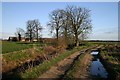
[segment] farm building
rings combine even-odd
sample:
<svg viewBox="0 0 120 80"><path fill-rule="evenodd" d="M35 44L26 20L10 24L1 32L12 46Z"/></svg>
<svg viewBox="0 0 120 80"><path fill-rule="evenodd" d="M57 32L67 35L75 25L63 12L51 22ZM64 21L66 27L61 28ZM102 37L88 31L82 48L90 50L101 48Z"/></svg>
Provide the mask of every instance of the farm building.
<svg viewBox="0 0 120 80"><path fill-rule="evenodd" d="M8 41L18 41L18 38L16 37L10 37L9 36Z"/></svg>
<svg viewBox="0 0 120 80"><path fill-rule="evenodd" d="M55 41L55 38L39 38L39 41L43 43L50 43ZM18 37L10 37L9 36L8 41L19 41ZM21 37L21 42L30 42L30 39L29 38ZM32 42L33 40L33 42L37 42L37 38L33 38Z"/></svg>
<svg viewBox="0 0 120 80"><path fill-rule="evenodd" d="M19 41L18 37L10 37L9 36L8 41ZM26 38L22 37L21 36L21 40L22 42L26 41Z"/></svg>

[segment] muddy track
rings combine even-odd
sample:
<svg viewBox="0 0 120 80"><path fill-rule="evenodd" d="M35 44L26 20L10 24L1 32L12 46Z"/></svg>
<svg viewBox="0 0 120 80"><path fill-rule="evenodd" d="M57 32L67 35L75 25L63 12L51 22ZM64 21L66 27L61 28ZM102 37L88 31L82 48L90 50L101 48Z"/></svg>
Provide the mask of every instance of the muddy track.
<svg viewBox="0 0 120 80"><path fill-rule="evenodd" d="M68 68L70 69L66 71L63 78L66 78L64 79L69 78L67 79L71 78L68 76L67 78L67 76L71 69L73 69L73 70L76 69L78 70L76 71L75 71L73 75L72 74L73 78L86 79L89 77L88 71L89 73L88 68L89 67L92 57L92 55L91 57L89 53L92 51L90 50L86 52L85 53L85 54L82 54L79 56L75 59L72 66L70 67L72 68ZM84 56L81 60L80 57L81 55L83 56L84 55ZM77 61L77 65L76 67L76 63ZM74 67L75 67L76 68L74 68ZM79 67L79 68L78 69L78 67Z"/></svg>
<svg viewBox="0 0 120 80"><path fill-rule="evenodd" d="M91 49L98 48L99 50L100 46L98 47L95 46L95 47L84 49L81 51L76 52L73 54L69 56L63 60L58 63L57 65L53 66L47 71L41 75L40 76L39 78L63 78L64 76L74 63L75 61L76 60L77 60L80 55L87 52L93 50Z"/></svg>

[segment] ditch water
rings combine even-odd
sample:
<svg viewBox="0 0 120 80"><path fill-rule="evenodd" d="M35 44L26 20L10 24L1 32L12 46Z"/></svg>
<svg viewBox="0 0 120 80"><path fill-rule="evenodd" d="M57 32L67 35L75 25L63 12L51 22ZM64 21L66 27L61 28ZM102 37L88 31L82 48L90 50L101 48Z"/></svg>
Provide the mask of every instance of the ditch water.
<svg viewBox="0 0 120 80"><path fill-rule="evenodd" d="M99 56L99 51L93 51L94 52L91 52L92 57L93 55L93 59L90 66L90 73L93 77L100 78L106 78L107 80L108 76L108 73L104 67L102 63L101 64L98 54Z"/></svg>

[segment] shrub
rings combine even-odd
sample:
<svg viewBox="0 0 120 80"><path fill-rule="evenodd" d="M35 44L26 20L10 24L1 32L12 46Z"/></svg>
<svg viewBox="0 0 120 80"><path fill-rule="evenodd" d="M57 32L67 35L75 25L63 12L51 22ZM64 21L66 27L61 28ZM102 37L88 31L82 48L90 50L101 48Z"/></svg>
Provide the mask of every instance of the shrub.
<svg viewBox="0 0 120 80"><path fill-rule="evenodd" d="M75 46L75 44L68 44L67 48L65 48L69 50L74 48Z"/></svg>
<svg viewBox="0 0 120 80"><path fill-rule="evenodd" d="M54 47L50 46L45 46L44 49L43 49L45 54L49 54L57 51L56 50Z"/></svg>

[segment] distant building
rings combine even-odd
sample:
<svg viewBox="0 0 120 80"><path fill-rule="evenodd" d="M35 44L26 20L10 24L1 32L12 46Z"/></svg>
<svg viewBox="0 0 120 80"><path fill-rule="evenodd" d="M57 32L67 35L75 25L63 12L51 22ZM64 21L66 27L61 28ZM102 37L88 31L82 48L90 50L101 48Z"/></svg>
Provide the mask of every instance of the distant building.
<svg viewBox="0 0 120 80"><path fill-rule="evenodd" d="M39 38L38 40L43 43L50 43L55 41L55 38ZM20 40L16 37L10 37L9 36L8 41L18 41ZM21 42L30 42L30 39L29 38L21 37ZM37 42L37 38L33 38L32 40L33 42Z"/></svg>
<svg viewBox="0 0 120 80"><path fill-rule="evenodd" d="M29 38L25 38L25 42L30 42Z"/></svg>
<svg viewBox="0 0 120 80"><path fill-rule="evenodd" d="M33 42L37 42L37 39L35 38L34 37Z"/></svg>
<svg viewBox="0 0 120 80"><path fill-rule="evenodd" d="M18 38L16 37L10 37L9 36L8 41L18 41Z"/></svg>
<svg viewBox="0 0 120 80"><path fill-rule="evenodd" d="M23 42L25 42L25 37L22 37L21 40Z"/></svg>
<svg viewBox="0 0 120 80"><path fill-rule="evenodd" d="M8 41L19 41L18 37L10 37L9 36ZM21 37L21 41L25 41L25 38L23 37Z"/></svg>

